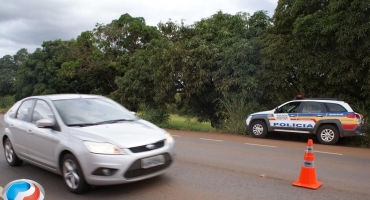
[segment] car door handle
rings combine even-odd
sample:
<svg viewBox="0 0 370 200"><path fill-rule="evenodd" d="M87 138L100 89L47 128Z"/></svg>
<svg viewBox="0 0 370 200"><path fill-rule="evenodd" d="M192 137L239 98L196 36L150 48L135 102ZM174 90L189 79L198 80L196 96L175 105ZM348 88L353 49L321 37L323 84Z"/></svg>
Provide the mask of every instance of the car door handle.
<svg viewBox="0 0 370 200"><path fill-rule="evenodd" d="M10 124L10 127L14 127L14 125L12 124Z"/></svg>
<svg viewBox="0 0 370 200"><path fill-rule="evenodd" d="M30 130L26 131L30 134L33 134L32 130Z"/></svg>

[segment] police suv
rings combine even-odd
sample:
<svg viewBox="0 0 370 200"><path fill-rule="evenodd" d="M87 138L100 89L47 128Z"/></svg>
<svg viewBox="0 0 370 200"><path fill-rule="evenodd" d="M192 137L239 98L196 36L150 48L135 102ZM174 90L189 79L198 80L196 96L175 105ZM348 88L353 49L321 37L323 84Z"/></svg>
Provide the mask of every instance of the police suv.
<svg viewBox="0 0 370 200"><path fill-rule="evenodd" d="M246 120L246 126L253 137L260 138L265 137L270 132L285 132L311 134L316 134L320 143L325 144L335 144L341 137L361 136L365 136L365 128L363 116L353 110L349 104L342 99L334 98L304 98L300 97L285 103L272 110L255 113L248 116Z"/></svg>

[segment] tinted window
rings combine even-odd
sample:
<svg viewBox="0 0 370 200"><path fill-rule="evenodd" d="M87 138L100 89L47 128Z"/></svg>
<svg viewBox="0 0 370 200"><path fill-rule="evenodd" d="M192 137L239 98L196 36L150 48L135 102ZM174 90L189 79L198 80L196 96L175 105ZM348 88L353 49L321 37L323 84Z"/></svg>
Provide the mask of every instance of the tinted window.
<svg viewBox="0 0 370 200"><path fill-rule="evenodd" d="M301 103L302 102L291 102L287 104L286 104L281 107L277 109L276 113L295 113L297 112L299 107Z"/></svg>
<svg viewBox="0 0 370 200"><path fill-rule="evenodd" d="M32 117L32 123L35 123L39 120L44 119L49 119L53 120L54 118L53 112L52 112L50 107L49 106L45 101L39 100L36 103Z"/></svg>
<svg viewBox="0 0 370 200"><path fill-rule="evenodd" d="M321 104L317 102L305 102L305 103L302 109L302 113L319 113L323 112L323 110Z"/></svg>
<svg viewBox="0 0 370 200"><path fill-rule="evenodd" d="M25 101L24 101L18 110L16 117L18 119L25 121L29 121L29 117L31 114L33 105L35 100L27 100Z"/></svg>
<svg viewBox="0 0 370 200"><path fill-rule="evenodd" d="M347 112L347 110L342 106L338 104L332 103L325 103L328 108L329 112Z"/></svg>

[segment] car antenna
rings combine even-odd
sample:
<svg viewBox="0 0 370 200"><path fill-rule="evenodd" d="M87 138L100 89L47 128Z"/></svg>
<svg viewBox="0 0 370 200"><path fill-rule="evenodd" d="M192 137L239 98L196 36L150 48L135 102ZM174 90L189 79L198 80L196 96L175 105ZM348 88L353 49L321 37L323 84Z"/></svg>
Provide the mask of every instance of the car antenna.
<svg viewBox="0 0 370 200"><path fill-rule="evenodd" d="M81 94L73 87L69 84L68 84L71 89L78 94L80 98L82 98Z"/></svg>

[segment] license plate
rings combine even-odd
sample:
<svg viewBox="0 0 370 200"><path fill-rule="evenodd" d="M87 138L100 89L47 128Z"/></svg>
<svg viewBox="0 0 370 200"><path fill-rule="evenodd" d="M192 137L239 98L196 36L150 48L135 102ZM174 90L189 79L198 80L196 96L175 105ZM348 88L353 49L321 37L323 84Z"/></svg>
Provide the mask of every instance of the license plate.
<svg viewBox="0 0 370 200"><path fill-rule="evenodd" d="M156 155L158 156L148 157L150 158L145 158L141 160L141 167L144 168L149 168L164 164L165 164L165 159L163 155Z"/></svg>

